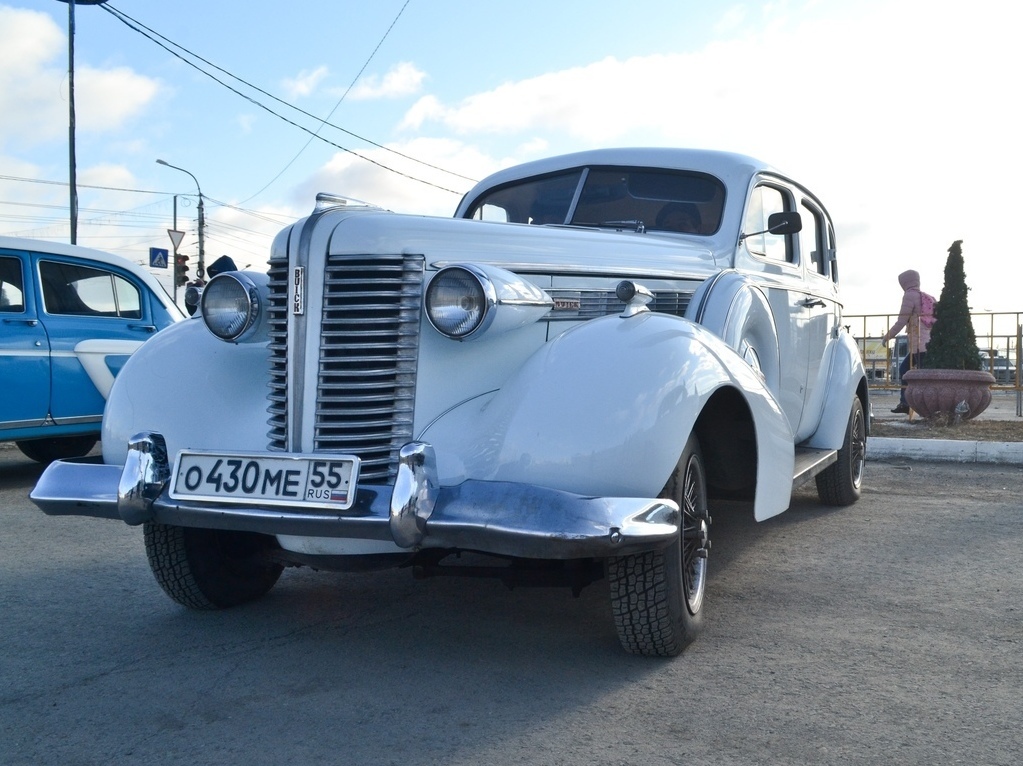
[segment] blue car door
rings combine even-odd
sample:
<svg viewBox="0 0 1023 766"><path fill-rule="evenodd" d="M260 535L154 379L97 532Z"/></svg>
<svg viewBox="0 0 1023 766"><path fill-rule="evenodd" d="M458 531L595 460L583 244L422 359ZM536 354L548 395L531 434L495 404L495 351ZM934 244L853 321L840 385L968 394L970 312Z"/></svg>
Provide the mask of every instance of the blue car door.
<svg viewBox="0 0 1023 766"><path fill-rule="evenodd" d="M132 275L107 264L49 254L34 255L37 262L42 313L50 343L51 361L50 413L57 423L68 424L100 420L105 404L105 395L97 386L98 374L86 368L97 361L102 368L99 372L112 379L134 350L157 329L153 322L148 290Z"/></svg>
<svg viewBox="0 0 1023 766"><path fill-rule="evenodd" d="M50 369L49 344L45 329L38 315L35 292L31 288L31 261L28 253L2 250L0 254L0 390L0 433L8 429L32 427L42 425L48 413L50 386Z"/></svg>

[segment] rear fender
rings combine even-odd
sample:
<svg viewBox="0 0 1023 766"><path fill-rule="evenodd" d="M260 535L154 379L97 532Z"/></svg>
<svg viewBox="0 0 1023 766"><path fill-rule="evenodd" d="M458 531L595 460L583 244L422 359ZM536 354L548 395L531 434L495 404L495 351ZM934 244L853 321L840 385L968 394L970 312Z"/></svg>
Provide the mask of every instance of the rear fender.
<svg viewBox="0 0 1023 766"><path fill-rule="evenodd" d="M758 520L786 509L791 490L794 449L788 421L757 373L714 335L686 320L662 314L644 313L630 318L614 316L588 321L540 348L497 392L453 410L429 426L420 438L434 444L443 482L474 479L535 484L585 495L655 497L665 485L699 417L712 397L724 388L735 389L747 406L754 425L758 461L755 509ZM713 428L715 424L701 421L700 428Z"/></svg>
<svg viewBox="0 0 1023 766"><path fill-rule="evenodd" d="M843 446L849 420L853 397L858 396L861 400L869 430L869 412L868 389L865 370L856 343L848 333L840 331L839 336L829 345L830 355L826 381L818 388L827 392L827 399L823 407L821 419L815 432L804 444L810 448L839 449Z"/></svg>

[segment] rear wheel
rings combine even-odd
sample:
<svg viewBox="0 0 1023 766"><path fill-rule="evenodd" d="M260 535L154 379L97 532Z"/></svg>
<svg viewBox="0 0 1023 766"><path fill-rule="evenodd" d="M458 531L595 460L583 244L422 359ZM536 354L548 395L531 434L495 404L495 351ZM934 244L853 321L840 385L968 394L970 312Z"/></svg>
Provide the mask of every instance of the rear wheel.
<svg viewBox="0 0 1023 766"><path fill-rule="evenodd" d="M144 525L144 536L147 558L157 582L174 601L192 609L207 610L231 607L255 600L266 594L278 580L284 567L273 561L270 554L277 547L274 538L254 533L181 527L149 522Z"/></svg>
<svg viewBox="0 0 1023 766"><path fill-rule="evenodd" d="M681 511L681 531L679 540L665 549L615 558L608 560L608 575L611 591L612 610L621 645L630 653L648 656L677 656L695 639L702 628L703 604L707 579L707 557L710 547L709 532L710 518L707 508L706 477L701 453L695 436L691 436L676 469L661 496L677 501Z"/></svg>
<svg viewBox="0 0 1023 766"><path fill-rule="evenodd" d="M45 464L61 459L80 457L89 453L98 441L96 435L79 435L74 436L17 441L16 444L23 454L34 461Z"/></svg>
<svg viewBox="0 0 1023 766"><path fill-rule="evenodd" d="M858 397L854 397L844 442L838 453L838 460L817 476L816 481L819 498L825 504L835 506L847 506L857 501L860 497L866 450L866 427L862 403Z"/></svg>

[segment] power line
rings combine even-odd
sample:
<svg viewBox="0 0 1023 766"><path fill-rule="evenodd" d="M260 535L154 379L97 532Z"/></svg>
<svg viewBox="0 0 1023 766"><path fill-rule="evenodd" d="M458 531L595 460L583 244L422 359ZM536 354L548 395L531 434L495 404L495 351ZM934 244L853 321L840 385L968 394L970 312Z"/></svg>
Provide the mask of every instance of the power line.
<svg viewBox="0 0 1023 766"><path fill-rule="evenodd" d="M172 196L172 194L164 191L159 191L145 190L77 183L78 188L88 188L101 190L149 194L165 196ZM56 181L45 179L30 178L6 175L0 175L0 180L23 182L47 185L68 186L68 182L64 181Z"/></svg>
<svg viewBox="0 0 1023 766"><path fill-rule="evenodd" d="M302 109L281 99L212 63L137 21L121 11L106 3L100 6L128 27L142 35L184 63L213 80L237 95L285 122L334 147L390 172L449 193L460 195L459 192L398 170L321 136L316 132L275 111L266 105L205 70L168 45L172 46L263 95L301 114L338 130L359 140L413 162L471 182L475 180L401 153L321 119Z"/></svg>
<svg viewBox="0 0 1023 766"><path fill-rule="evenodd" d="M269 182L243 202L247 202L261 194L281 177L311 144L314 138L319 136L320 131L338 108L361 77L372 60L409 4L410 0L406 0L378 43L329 113L321 122L314 135L309 137L301 148Z"/></svg>

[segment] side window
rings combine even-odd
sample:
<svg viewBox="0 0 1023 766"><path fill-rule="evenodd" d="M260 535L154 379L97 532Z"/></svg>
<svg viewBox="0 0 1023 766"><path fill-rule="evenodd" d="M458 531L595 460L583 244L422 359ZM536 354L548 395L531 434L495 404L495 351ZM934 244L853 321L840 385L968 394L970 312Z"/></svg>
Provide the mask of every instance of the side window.
<svg viewBox="0 0 1023 766"><path fill-rule="evenodd" d="M24 293L24 285L20 258L0 257L0 313L20 313L25 310Z"/></svg>
<svg viewBox="0 0 1023 766"><path fill-rule="evenodd" d="M837 249L834 232L830 222L827 227L827 258L830 267L829 270L832 281L839 282L838 273Z"/></svg>
<svg viewBox="0 0 1023 766"><path fill-rule="evenodd" d="M138 289L125 279L111 272L81 265L59 262L41 261L39 265L46 313L66 315L115 317L137 319L141 317L141 297Z"/></svg>
<svg viewBox="0 0 1023 766"><path fill-rule="evenodd" d="M745 243L749 252L775 261L794 262L794 255L790 235L774 235L767 232L769 216L775 213L791 211L792 207L787 193L776 187L764 185L755 188L751 196L744 223L744 232L766 232L746 237Z"/></svg>
<svg viewBox="0 0 1023 766"><path fill-rule="evenodd" d="M801 256L808 269L822 275L828 275L828 258L826 253L824 236L825 230L823 216L819 210L804 199L801 206L802 229L799 234L800 250Z"/></svg>

